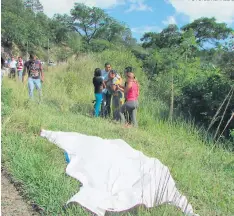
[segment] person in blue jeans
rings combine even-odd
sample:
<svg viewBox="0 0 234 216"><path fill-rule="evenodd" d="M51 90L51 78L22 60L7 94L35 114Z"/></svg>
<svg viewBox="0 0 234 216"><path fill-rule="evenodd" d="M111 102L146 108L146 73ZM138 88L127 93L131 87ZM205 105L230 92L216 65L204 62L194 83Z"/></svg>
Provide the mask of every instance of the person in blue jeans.
<svg viewBox="0 0 234 216"><path fill-rule="evenodd" d="M24 63L22 59L22 57L18 57L17 68L18 73L18 77L19 81L23 82L22 81L22 79L23 71Z"/></svg>
<svg viewBox="0 0 234 216"><path fill-rule="evenodd" d="M25 62L24 66L23 75L23 81L24 83L24 78L27 70L28 76L28 82L29 96L31 100L33 97L34 86L38 90L40 99L41 101L42 93L42 83L44 80L44 74L41 62L40 61L36 59L36 55L35 54L31 54L30 56L30 60L26 62Z"/></svg>
<svg viewBox="0 0 234 216"><path fill-rule="evenodd" d="M102 76L101 75L101 70L100 68L96 68L94 72L93 82L94 88L95 97L96 101L94 109L95 113L95 117L98 117L99 115L100 110L102 101L102 92L105 87L105 84Z"/></svg>

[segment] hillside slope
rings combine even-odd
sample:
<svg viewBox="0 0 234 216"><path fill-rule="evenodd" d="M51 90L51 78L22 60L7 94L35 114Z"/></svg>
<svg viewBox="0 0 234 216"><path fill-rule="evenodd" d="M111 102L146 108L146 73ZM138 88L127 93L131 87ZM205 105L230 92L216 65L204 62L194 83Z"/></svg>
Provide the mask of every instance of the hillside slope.
<svg viewBox="0 0 234 216"><path fill-rule="evenodd" d="M101 66L100 61L96 61L91 57L83 57L74 64L52 69L46 73L46 80L43 86L43 102L39 105L35 102L28 102L27 86L5 78L3 82L2 93L2 151L3 165L13 176L17 181L21 182L26 197L41 207L46 215L91 215L86 210L77 206L73 206L64 211L63 207L66 201L78 191L80 184L63 173L66 165L63 152L55 146L38 136L39 131L41 127L51 130L72 131L99 136L103 138L122 138L135 148L152 157L156 157L168 166L180 192L186 195L196 212L201 215L211 216L216 215L231 216L234 212L234 180L233 164L234 158L233 154L222 149L213 148L202 141L197 131L192 126L182 122L170 124L160 119L160 114L164 107L159 102L149 103L146 98L140 98L141 106L139 110L139 129L124 129L119 125L108 120L91 118L90 114L92 110L93 88L91 81L94 67ZM138 209L130 214L146 216L153 215L182 215L179 211L169 206L165 206L148 210Z"/></svg>

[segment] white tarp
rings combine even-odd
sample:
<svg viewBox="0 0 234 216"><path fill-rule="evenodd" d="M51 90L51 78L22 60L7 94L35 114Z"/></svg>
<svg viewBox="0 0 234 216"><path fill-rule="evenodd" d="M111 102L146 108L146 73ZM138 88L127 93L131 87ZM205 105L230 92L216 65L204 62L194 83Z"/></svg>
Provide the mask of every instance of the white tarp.
<svg viewBox="0 0 234 216"><path fill-rule="evenodd" d="M179 208L187 215L194 215L192 207L188 202L185 196L182 196L178 191L167 167L163 165L160 161L155 158L150 158L146 156L141 152L134 149L121 139L110 140L92 136L71 132L55 132L42 129L41 136L47 138L48 140L67 152L70 158L70 162L66 169L66 173L72 177L80 181L83 185L78 193L71 198L67 203L72 202L76 202L100 216L104 216L106 211L113 211L118 212L128 210L138 205L144 205L147 207L152 207L167 203L174 205Z"/></svg>

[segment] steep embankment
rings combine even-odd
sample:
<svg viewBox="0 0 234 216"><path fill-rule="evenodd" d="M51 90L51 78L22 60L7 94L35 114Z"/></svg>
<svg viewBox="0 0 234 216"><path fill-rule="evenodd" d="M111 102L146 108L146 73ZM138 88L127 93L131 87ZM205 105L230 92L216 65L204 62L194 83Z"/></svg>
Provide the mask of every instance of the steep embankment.
<svg viewBox="0 0 234 216"><path fill-rule="evenodd" d="M46 73L46 80L43 86L43 101L39 106L36 102L28 102L27 86L7 79L3 80L2 99L2 150L3 166L13 175L15 179L22 183L26 196L41 207L46 215L90 215L87 211L76 205L65 210L63 208L65 202L79 190L79 183L63 173L66 165L62 151L37 135L41 127L52 130L71 131L76 131L90 135L94 135L106 138L122 138L135 148L142 151L147 155L160 159L164 164L168 166L174 179L180 191L187 196L197 213L208 216L218 215L229 216L233 215L234 209L234 183L233 166L234 156L229 152L209 146L202 141L197 131L190 125L180 122L172 124L160 120L160 114L164 107L156 102L152 105L148 98L141 98L141 106L138 114L140 129L125 129L109 120L95 119L89 115L92 109L93 89L91 81L94 68L102 65L91 57L86 57L76 60L76 64L53 69ZM147 216L152 215L180 215L180 212L172 207L167 206L148 210L140 209L130 214ZM119 62L113 62L117 65L124 65Z"/></svg>

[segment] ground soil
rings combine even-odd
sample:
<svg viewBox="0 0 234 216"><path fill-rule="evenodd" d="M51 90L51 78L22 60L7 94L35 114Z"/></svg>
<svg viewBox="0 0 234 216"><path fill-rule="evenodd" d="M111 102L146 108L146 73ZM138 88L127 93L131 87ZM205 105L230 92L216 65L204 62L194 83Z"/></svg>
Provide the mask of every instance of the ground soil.
<svg viewBox="0 0 234 216"><path fill-rule="evenodd" d="M32 207L27 203L24 200L19 194L14 185L10 183L9 178L8 180L7 175L3 170L1 173L1 215L4 216L37 216L39 215L37 212L33 211Z"/></svg>

